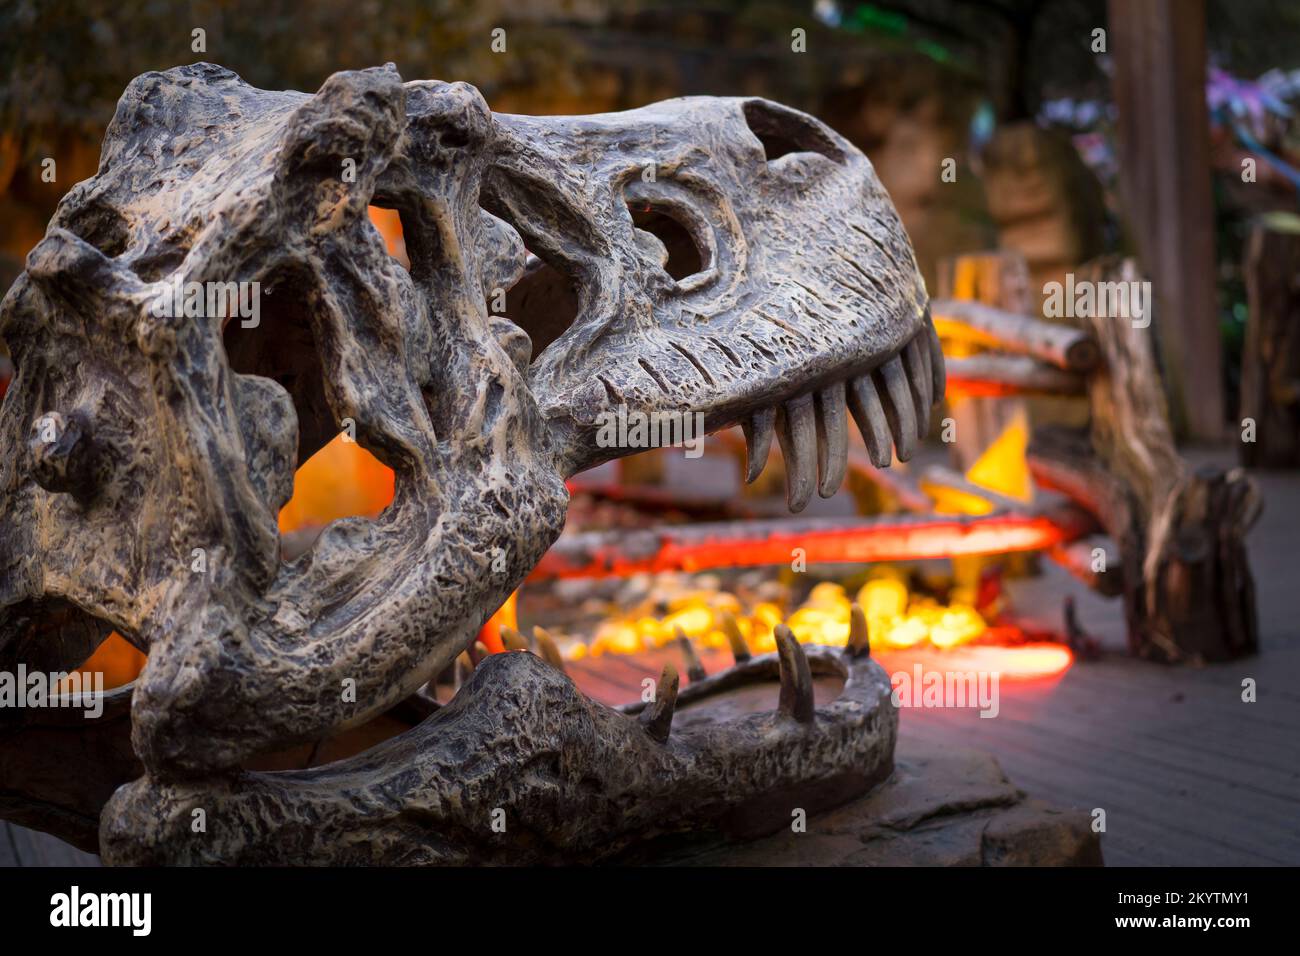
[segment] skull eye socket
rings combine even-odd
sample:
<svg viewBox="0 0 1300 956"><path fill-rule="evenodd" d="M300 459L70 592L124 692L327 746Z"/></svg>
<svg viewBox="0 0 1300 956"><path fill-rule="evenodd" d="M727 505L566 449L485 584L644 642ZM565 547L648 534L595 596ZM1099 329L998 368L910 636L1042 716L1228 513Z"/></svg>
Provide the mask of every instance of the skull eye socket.
<svg viewBox="0 0 1300 956"><path fill-rule="evenodd" d="M689 229L668 210L644 201L628 200L627 205L634 227L655 236L665 247L668 257L662 268L673 278L679 281L704 270L706 263L706 258Z"/></svg>
<svg viewBox="0 0 1300 956"><path fill-rule="evenodd" d="M547 347L571 327L578 314L578 296L572 279L545 259L530 252L526 272L506 293L506 316L528 334L533 344L532 360L536 359Z"/></svg>
<svg viewBox="0 0 1300 956"><path fill-rule="evenodd" d="M245 329L239 321L227 321L223 329L223 343L229 368L237 374L262 376L276 382L289 394L298 418L298 463L305 462L338 432L324 389L324 374L312 320L312 310L318 306L313 278L298 267L282 267L265 276L262 281L263 296L259 324Z"/></svg>
<svg viewBox="0 0 1300 956"><path fill-rule="evenodd" d="M820 125L804 114L763 100L750 100L743 105L743 113L749 129L759 140L769 163L791 153L815 153L841 164L845 164L845 156Z"/></svg>

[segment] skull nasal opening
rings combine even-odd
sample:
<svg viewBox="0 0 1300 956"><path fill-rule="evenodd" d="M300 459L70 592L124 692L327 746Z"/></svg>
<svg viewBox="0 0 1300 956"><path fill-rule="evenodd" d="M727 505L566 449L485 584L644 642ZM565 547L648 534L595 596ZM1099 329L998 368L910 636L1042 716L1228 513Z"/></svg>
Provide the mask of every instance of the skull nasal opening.
<svg viewBox="0 0 1300 956"><path fill-rule="evenodd" d="M843 165L845 161L844 154L822 127L808 116L763 100L750 100L744 104L743 111L747 125L761 143L768 163L791 153L806 152L816 153Z"/></svg>

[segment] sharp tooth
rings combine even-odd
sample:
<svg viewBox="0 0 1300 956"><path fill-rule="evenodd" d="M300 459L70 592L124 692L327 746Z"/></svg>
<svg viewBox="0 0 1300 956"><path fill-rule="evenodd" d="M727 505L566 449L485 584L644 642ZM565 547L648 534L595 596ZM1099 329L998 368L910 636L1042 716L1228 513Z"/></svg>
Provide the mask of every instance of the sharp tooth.
<svg viewBox="0 0 1300 956"><path fill-rule="evenodd" d="M789 509L797 514L806 507L816 483L816 427L813 395L806 394L786 402L777 418L777 435L784 457L787 476L787 496Z"/></svg>
<svg viewBox="0 0 1300 956"><path fill-rule="evenodd" d="M899 460L905 462L909 460L915 448L917 431L916 418L910 389L900 356L894 356L879 369L889 401L886 410L894 437L896 454Z"/></svg>
<svg viewBox="0 0 1300 956"><path fill-rule="evenodd" d="M500 635L502 643L506 650L511 651L525 651L529 650L529 645L527 639L515 629L504 625L500 627Z"/></svg>
<svg viewBox="0 0 1300 956"><path fill-rule="evenodd" d="M907 346L904 352L906 374L911 386L917 422L916 434L918 439L924 439L929 432L931 375L926 363L928 356L928 346L918 334Z"/></svg>
<svg viewBox="0 0 1300 956"><path fill-rule="evenodd" d="M665 665L657 685L655 699L641 712L640 721L648 736L660 743L665 743L669 737L679 685L679 678L675 667L670 663Z"/></svg>
<svg viewBox="0 0 1300 956"><path fill-rule="evenodd" d="M734 662L738 664L751 660L751 654L733 614L725 610L721 614L722 629L729 643L733 656Z"/></svg>
<svg viewBox="0 0 1300 956"><path fill-rule="evenodd" d="M862 609L857 603L851 605L850 633L848 647L851 653L855 656L870 652L869 635L865 615Z"/></svg>
<svg viewBox="0 0 1300 956"><path fill-rule="evenodd" d="M821 497L828 498L835 494L842 482L847 468L847 431L844 383L839 382L818 393L816 407L817 411L818 453L820 481L817 491Z"/></svg>
<svg viewBox="0 0 1300 956"><path fill-rule="evenodd" d="M752 483L761 473L768 458L773 435L776 412L774 408L761 409L741 424L746 441L747 457L747 472L746 483Z"/></svg>
<svg viewBox="0 0 1300 956"><path fill-rule="evenodd" d="M935 401L942 401L946 392L946 371L939 339L928 309L926 315L927 323L927 336L929 347L932 382L932 394Z"/></svg>
<svg viewBox="0 0 1300 956"><path fill-rule="evenodd" d="M876 386L868 372L849 383L847 395L850 410L866 444L872 463L879 468L888 467L892 460L889 427Z"/></svg>
<svg viewBox="0 0 1300 956"><path fill-rule="evenodd" d="M778 711L782 716L791 717L802 723L811 723L814 715L814 698L809 665L805 653L790 629L785 624L778 624L775 629L780 675L780 688Z"/></svg>
<svg viewBox="0 0 1300 956"><path fill-rule="evenodd" d="M472 660L467 652L463 652L457 657L454 671L453 680L453 687L457 691L468 682L475 669L475 664Z"/></svg>
<svg viewBox="0 0 1300 956"><path fill-rule="evenodd" d="M566 671L563 657L551 635L541 625L535 625L533 629L534 640L539 650L539 655L549 664L562 672Z"/></svg>
<svg viewBox="0 0 1300 956"><path fill-rule="evenodd" d="M684 632L680 626L675 626L675 632L677 641L682 651L686 666L688 679L693 683L704 680L707 674L690 639Z"/></svg>
<svg viewBox="0 0 1300 956"><path fill-rule="evenodd" d="M928 341L919 335L919 350L923 371L923 381L926 397L927 426L929 417L932 413L936 398L933 388L933 379L932 360Z"/></svg>

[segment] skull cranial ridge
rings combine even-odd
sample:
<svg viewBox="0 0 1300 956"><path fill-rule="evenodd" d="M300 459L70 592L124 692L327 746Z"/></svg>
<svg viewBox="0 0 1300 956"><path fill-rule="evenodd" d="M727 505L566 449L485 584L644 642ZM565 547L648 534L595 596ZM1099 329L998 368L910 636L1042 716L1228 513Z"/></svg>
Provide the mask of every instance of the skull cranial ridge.
<svg viewBox="0 0 1300 956"><path fill-rule="evenodd" d="M70 190L0 309L0 328L18 369L0 412L6 455L0 462L0 664L74 668L113 629L149 654L131 700L131 742L147 774L115 797L103 817L106 856L123 860L147 844L154 859L186 858L174 812L187 793L268 793L336 830L407 831L409 817L341 819L325 774L253 775L239 769L252 756L322 739L393 708L448 665L543 555L564 526L568 475L634 449L605 448L595 438L601 412L699 412L709 430L743 424L755 477L776 434L785 456L791 508L835 491L844 475L848 416L855 418L876 464L909 456L943 387L943 364L912 250L890 201L861 152L813 118L763 100L692 97L599 117L532 117L495 114L467 83L402 82L393 66L333 74L316 94L256 90L222 67L201 63L140 76L129 85L107 130L98 174ZM794 783L778 750L793 747L812 779L870 782L891 762L895 723L882 670L865 655L808 655L845 681L841 697L810 719L781 712L673 732L663 773L688 790L696 750L732 769L680 828ZM452 703L389 748L395 760L428 745L403 811L427 821L456 775L431 734L460 741L492 718L544 754L559 748L557 782L570 786L583 766L620 800L639 774L610 769L610 752L642 753L647 726L585 699L561 673L538 673L539 663L493 662ZM301 558L282 563L276 515L292 494L294 469L344 425L396 474L394 502L379 518L337 520ZM249 331L228 315L156 315L160 284L259 282L261 326ZM803 655L797 643L708 686L780 676L784 702ZM410 270L389 256L367 216L370 204L399 210ZM241 843L203 852L265 859L270 824L253 798ZM469 844L420 861L475 859ZM505 317L487 304L508 289ZM581 729L559 732L556 712Z"/></svg>

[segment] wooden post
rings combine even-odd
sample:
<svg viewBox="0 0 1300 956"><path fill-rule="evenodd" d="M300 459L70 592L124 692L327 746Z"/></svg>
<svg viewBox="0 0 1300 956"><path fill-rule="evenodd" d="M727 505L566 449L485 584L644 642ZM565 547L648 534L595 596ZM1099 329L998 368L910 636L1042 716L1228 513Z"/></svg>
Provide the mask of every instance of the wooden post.
<svg viewBox="0 0 1300 956"><path fill-rule="evenodd" d="M1158 305L1157 334L1176 431L1199 440L1218 441L1224 437L1223 367L1215 284L1214 222L1210 180L1208 121L1205 96L1206 29L1204 0L1109 0L1108 47L1115 65L1113 88L1118 111L1121 188L1131 226Z"/></svg>
<svg viewBox="0 0 1300 956"><path fill-rule="evenodd" d="M1257 221L1248 242L1243 269L1247 288L1249 316L1243 353L1239 425L1242 430L1241 463L1250 466L1277 467L1300 467L1300 291L1294 278L1300 274L1300 217L1289 214L1270 214Z"/></svg>

